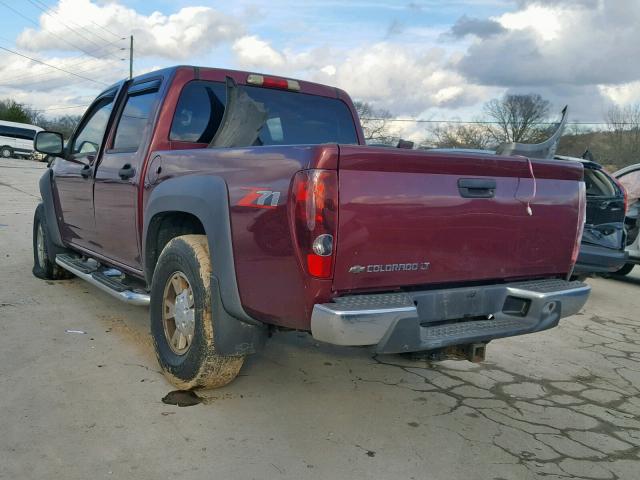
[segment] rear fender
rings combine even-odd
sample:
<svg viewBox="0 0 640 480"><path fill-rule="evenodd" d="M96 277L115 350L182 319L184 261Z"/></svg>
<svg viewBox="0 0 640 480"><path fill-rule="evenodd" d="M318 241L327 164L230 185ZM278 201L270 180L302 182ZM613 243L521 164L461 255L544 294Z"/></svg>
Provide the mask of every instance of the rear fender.
<svg viewBox="0 0 640 480"><path fill-rule="evenodd" d="M144 272L147 281L150 285L154 267L147 259L147 251L149 227L154 216L168 212L182 212L190 214L199 219L207 236L212 266L212 276L211 281L213 310L218 313L218 328L214 329L216 349L219 354L240 354L251 353L263 342L266 331L265 325L249 316L244 310L241 303L235 271L229 211L228 191L226 182L218 176L197 174L181 176L165 180L154 188L151 194L144 213L143 244Z"/></svg>

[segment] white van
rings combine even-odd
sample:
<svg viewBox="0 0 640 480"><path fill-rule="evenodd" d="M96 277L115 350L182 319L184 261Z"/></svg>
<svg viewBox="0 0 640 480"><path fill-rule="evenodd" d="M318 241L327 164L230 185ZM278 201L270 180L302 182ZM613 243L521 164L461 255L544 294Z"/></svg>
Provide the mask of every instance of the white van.
<svg viewBox="0 0 640 480"><path fill-rule="evenodd" d="M36 133L44 129L37 126L28 124L12 122L0 120L0 157L7 158L15 156L27 157L34 152L34 147L33 143Z"/></svg>

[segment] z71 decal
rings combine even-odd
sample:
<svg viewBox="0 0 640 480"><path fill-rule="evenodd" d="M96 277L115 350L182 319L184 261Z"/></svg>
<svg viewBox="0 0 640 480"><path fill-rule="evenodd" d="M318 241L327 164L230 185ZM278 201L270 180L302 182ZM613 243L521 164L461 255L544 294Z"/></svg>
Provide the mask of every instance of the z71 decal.
<svg viewBox="0 0 640 480"><path fill-rule="evenodd" d="M276 208L278 205L280 196L280 192L276 191L267 190L263 188L244 188L250 192L238 201L237 205L240 206L259 208Z"/></svg>

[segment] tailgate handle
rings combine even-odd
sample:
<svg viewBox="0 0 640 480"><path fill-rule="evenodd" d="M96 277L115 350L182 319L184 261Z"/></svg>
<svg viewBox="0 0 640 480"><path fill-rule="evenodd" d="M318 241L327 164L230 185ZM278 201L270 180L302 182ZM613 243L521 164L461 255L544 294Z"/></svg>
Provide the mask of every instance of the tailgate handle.
<svg viewBox="0 0 640 480"><path fill-rule="evenodd" d="M492 179L463 178L458 180L458 188L461 196L465 198L493 198L495 195L496 181Z"/></svg>

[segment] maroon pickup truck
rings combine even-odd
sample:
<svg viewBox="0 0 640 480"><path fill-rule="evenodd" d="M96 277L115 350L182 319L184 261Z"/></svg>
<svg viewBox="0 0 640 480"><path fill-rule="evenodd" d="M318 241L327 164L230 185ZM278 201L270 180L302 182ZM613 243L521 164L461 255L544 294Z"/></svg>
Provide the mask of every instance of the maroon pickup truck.
<svg viewBox="0 0 640 480"><path fill-rule="evenodd" d="M348 95L339 89L307 82L221 69L182 66L153 72L118 83L101 93L88 109L66 147L60 133L40 132L35 140L37 150L56 157L40 181L42 199L34 218L34 274L47 280L77 275L125 302L150 306L151 329L159 362L169 379L181 388L224 386L236 376L246 355L255 352L274 329L308 330L319 341L340 345L369 345L378 353L479 349L490 340L556 327L560 318L576 313L589 297L589 285L568 281L578 254L585 213L583 173L580 164L512 157L436 153L366 146L356 113Z"/></svg>

